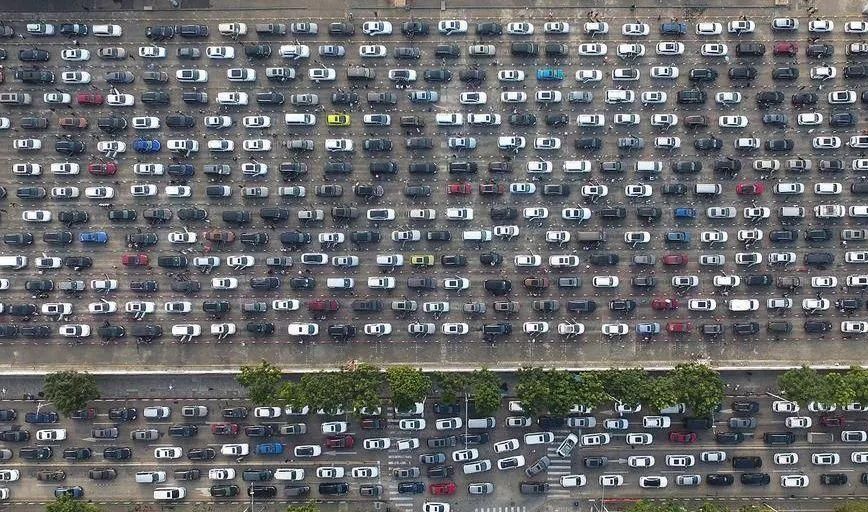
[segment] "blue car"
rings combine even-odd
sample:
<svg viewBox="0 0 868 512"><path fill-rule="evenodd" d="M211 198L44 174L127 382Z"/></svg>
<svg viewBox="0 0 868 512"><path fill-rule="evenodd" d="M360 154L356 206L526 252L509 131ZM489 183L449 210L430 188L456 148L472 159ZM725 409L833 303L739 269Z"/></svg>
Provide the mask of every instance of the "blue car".
<svg viewBox="0 0 868 512"><path fill-rule="evenodd" d="M559 81L565 79L565 74L563 70L559 69L552 69L539 69L537 72L537 80L546 81Z"/></svg>
<svg viewBox="0 0 868 512"><path fill-rule="evenodd" d="M108 240L108 236L106 232L102 231L95 231L93 232L84 232L80 233L80 242L85 243L92 243L105 244Z"/></svg>
<svg viewBox="0 0 868 512"><path fill-rule="evenodd" d="M636 325L636 333L642 335L652 335L661 333L661 328L660 323L655 322L651 323L640 323Z"/></svg>
<svg viewBox="0 0 868 512"><path fill-rule="evenodd" d="M59 422L59 416L56 412L50 411L44 411L40 412L30 412L26 413L25 418L25 422L34 424L49 423L55 423Z"/></svg>
<svg viewBox="0 0 868 512"><path fill-rule="evenodd" d="M687 25L683 22L666 22L661 25L661 34L666 35L681 35L686 34L687 30Z"/></svg>
<svg viewBox="0 0 868 512"><path fill-rule="evenodd" d="M159 152L161 148L161 144L158 140L154 139L149 140L147 139L138 139L134 141L133 147L136 152L143 153L155 153Z"/></svg>
<svg viewBox="0 0 868 512"><path fill-rule="evenodd" d="M256 446L256 453L260 455L278 455L282 454L284 450L284 445L281 443L276 442L272 443L261 443Z"/></svg>
<svg viewBox="0 0 868 512"><path fill-rule="evenodd" d="M680 207L675 209L674 214L674 218L696 218L696 208Z"/></svg>
<svg viewBox="0 0 868 512"><path fill-rule="evenodd" d="M671 231L666 233L666 242L690 242L691 238L690 233L683 231Z"/></svg>

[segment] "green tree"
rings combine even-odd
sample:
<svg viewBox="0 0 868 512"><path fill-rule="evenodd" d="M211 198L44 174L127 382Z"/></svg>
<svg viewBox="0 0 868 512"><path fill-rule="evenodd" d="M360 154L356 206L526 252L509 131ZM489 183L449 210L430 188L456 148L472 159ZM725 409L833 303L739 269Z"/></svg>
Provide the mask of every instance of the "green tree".
<svg viewBox="0 0 868 512"><path fill-rule="evenodd" d="M849 385L855 391L854 401L859 403L868 404L868 371L864 368L856 366L852 366L845 375Z"/></svg>
<svg viewBox="0 0 868 512"><path fill-rule="evenodd" d="M282 375L281 370L263 359L258 366L242 366L239 374L236 378L237 382L246 388L248 394L248 398L256 405L272 405L278 397Z"/></svg>
<svg viewBox="0 0 868 512"><path fill-rule="evenodd" d="M585 372L575 376L576 384L576 399L575 403L585 405L591 407L598 407L610 401L609 396L604 387L600 372Z"/></svg>
<svg viewBox="0 0 868 512"><path fill-rule="evenodd" d="M669 374L673 385L680 395L680 401L685 403L696 415L701 416L711 414L721 403L724 397L725 385L719 373L706 365L698 363L687 363L678 365Z"/></svg>
<svg viewBox="0 0 868 512"><path fill-rule="evenodd" d="M681 396L673 380L667 375L663 375L652 378L649 384L649 395L647 399L648 403L657 411L670 407L680 402Z"/></svg>
<svg viewBox="0 0 868 512"><path fill-rule="evenodd" d="M625 512L687 512L687 510L682 506L674 502L652 501L640 500L629 505L625 510Z"/></svg>
<svg viewBox="0 0 868 512"><path fill-rule="evenodd" d="M549 390L547 386L545 371L543 368L536 367L520 368L517 375L518 381L516 388L516 394L523 408L528 415L536 416L546 411L548 406L549 396Z"/></svg>
<svg viewBox="0 0 868 512"><path fill-rule="evenodd" d="M464 374L452 372L436 372L432 374L432 380L435 387L439 389L440 393L440 400L446 404L452 405L463 399L468 387L469 383L467 378Z"/></svg>
<svg viewBox="0 0 868 512"><path fill-rule="evenodd" d="M614 368L601 372L601 380L606 391L613 400L618 401L627 406L635 406L645 401L650 394L649 391L650 379L648 373L644 370L640 368L626 369L619 369Z"/></svg>
<svg viewBox="0 0 868 512"><path fill-rule="evenodd" d="M74 499L68 496L64 496L54 501L47 504L46 507L46 512L102 512L102 508L94 504Z"/></svg>
<svg viewBox="0 0 868 512"><path fill-rule="evenodd" d="M392 394L393 405L400 410L405 410L410 408L417 402L423 401L430 393L432 386L431 378L420 370L409 366L394 366L386 369L386 379Z"/></svg>
<svg viewBox="0 0 868 512"><path fill-rule="evenodd" d="M848 501L841 505L835 508L835 512L868 512L868 501L864 500L851 500L853 501Z"/></svg>
<svg viewBox="0 0 868 512"><path fill-rule="evenodd" d="M570 408L578 403L578 376L566 371L553 369L546 372L546 381L549 388L549 392L547 408L552 415L561 416L568 414Z"/></svg>
<svg viewBox="0 0 868 512"><path fill-rule="evenodd" d="M46 400L52 403L57 410L66 415L85 407L89 401L99 398L100 394L94 377L88 373L81 373L74 371L61 371L45 375L43 388Z"/></svg>
<svg viewBox="0 0 868 512"><path fill-rule="evenodd" d="M317 505L314 501L310 501L300 504L290 505L287 507L286 512L319 512L319 509Z"/></svg>
<svg viewBox="0 0 868 512"><path fill-rule="evenodd" d="M482 368L473 372L468 379L472 397L473 397L475 409L480 415L492 415L502 406L501 386L502 382L499 376L486 368Z"/></svg>
<svg viewBox="0 0 868 512"><path fill-rule="evenodd" d="M804 405L813 400L816 400L824 394L824 379L813 369L804 366L800 368L788 370L779 376L778 383L782 394L789 400Z"/></svg>
<svg viewBox="0 0 868 512"><path fill-rule="evenodd" d="M346 368L342 369L343 385L348 388L347 405L351 406L355 411L359 411L364 408L365 409L371 410L381 406L381 391L383 383L383 376L379 369L372 365L364 363L359 363L350 368Z"/></svg>
<svg viewBox="0 0 868 512"><path fill-rule="evenodd" d="M850 404L854 401L857 394L855 390L851 385L851 381L843 374L837 371L826 373L823 377L823 394L817 399L824 403L840 405Z"/></svg>

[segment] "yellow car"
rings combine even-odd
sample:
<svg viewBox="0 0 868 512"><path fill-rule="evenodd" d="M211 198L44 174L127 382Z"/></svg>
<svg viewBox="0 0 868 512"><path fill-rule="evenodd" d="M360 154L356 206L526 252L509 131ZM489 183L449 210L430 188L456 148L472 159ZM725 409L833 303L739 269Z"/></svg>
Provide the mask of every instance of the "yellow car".
<svg viewBox="0 0 868 512"><path fill-rule="evenodd" d="M411 265L422 266L433 266L435 261L433 255L412 255L410 258Z"/></svg>
<svg viewBox="0 0 868 512"><path fill-rule="evenodd" d="M338 113L334 113L327 116L327 126L343 127L350 126L350 116L347 114Z"/></svg>

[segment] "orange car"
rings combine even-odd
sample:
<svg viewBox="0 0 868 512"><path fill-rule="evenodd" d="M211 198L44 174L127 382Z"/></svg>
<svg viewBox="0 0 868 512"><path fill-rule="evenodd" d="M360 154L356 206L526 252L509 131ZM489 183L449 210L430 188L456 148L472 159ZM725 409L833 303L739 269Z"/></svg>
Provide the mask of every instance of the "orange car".
<svg viewBox="0 0 868 512"><path fill-rule="evenodd" d="M64 128L77 129L86 129L88 126L88 122L86 118L80 117L64 117L59 120L60 126Z"/></svg>

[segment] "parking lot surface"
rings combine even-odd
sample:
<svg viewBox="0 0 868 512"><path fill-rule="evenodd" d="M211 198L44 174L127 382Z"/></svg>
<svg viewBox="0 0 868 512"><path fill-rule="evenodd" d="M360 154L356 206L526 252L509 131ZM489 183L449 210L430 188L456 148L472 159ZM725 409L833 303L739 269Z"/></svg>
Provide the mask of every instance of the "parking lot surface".
<svg viewBox="0 0 868 512"><path fill-rule="evenodd" d="M1 448L12 452L1 470L18 470L18 480L3 483L16 503L49 501L56 486L82 486L86 498L98 503L117 504L151 500L156 487L185 487L185 502L228 501L211 495L212 486L237 486L239 494L230 501L245 501L249 481L244 480L243 471L266 470L260 485L275 488L276 500L299 501L309 498L363 502L386 501L402 510L422 510L424 502L446 502L461 510L512 506L531 510L546 500L626 500L644 497L751 499L864 496L865 442L844 442L843 431L864 434L864 412L772 412L772 400L734 397L717 416L710 429L686 427L684 415L644 417L645 412L620 415L606 409L571 415L565 424L542 427L534 422L521 428L506 427L507 417L520 418L506 400L491 429L467 428L475 417L462 406L455 412L435 414L436 401L425 405L423 416L396 416L390 408L378 417L303 415L256 418L257 411L249 408L247 418L225 419L221 411L245 404L222 400L180 401L97 401L92 420L64 420L54 424L26 424L25 414L37 411L36 403L3 402L2 409L15 409L18 418L2 423L4 437L17 430L29 432L30 441L3 443ZM477 461L490 460L491 470L466 474L462 463L453 461L453 452L468 449L477 450ZM23 460L20 449L47 445L53 452L47 460ZM319 482L347 482L347 495L329 496L318 491ZM514 470L498 470L498 460L513 456L523 456L526 465ZM519 482L547 483L543 495L525 495L519 492ZM793 433L792 445L769 446L766 433ZM108 447L130 448L132 458L112 461L102 455ZM166 480L155 484L136 483L136 473L164 472ZM796 475L806 476L808 488L782 488L781 478ZM317 476L317 468L344 467L347 476L329 480ZM557 455L561 442L572 433L580 442L567 457ZM240 457L221 455L223 445L244 444L251 454ZM128 422L114 420L112 409L135 408L138 419ZM549 457L548 470L530 477L523 472L543 456ZM38 430L62 429L65 440L37 441ZM765 474L770 483L764 485L741 484L743 473ZM64 458L64 451L74 448L90 448L91 458L76 460ZM641 477L665 477L665 490L639 486ZM184 406L205 406L208 415L199 418L181 417ZM470 483L488 483L494 487L491 495L469 495ZM94 480L88 476L93 469L113 469L117 474L113 480ZM176 459L155 459L155 449L177 447L181 455ZM375 468L379 475L368 479L349 476L355 467ZM169 407L169 417L144 419L146 408ZM845 485L821 485L824 474L846 475ZM117 439L95 439L93 429L117 428ZM630 446L626 441L629 435L649 434L651 444ZM233 469L236 476L221 481L209 477L210 470ZM208 447L216 452L211 460L190 460L190 454ZM301 480L287 481L275 477L295 468L305 470ZM420 464L420 455L443 453L445 463ZM286 496L285 486L310 486L309 495ZM401 420L425 419L424 429L410 432ZM306 433L296 435L280 434L290 424L305 424ZM295 453L298 446L315 446L319 454L308 458ZM435 466L452 467L449 477L428 477ZM399 485L418 481L420 493L399 492ZM200 478L186 481L176 471L199 469ZM182 425L196 425L193 437L176 437ZM622 484L602 489L600 477L607 474ZM686 475L698 475L698 486L676 485ZM722 480L735 479L728 486L707 484L708 474ZM420 476L397 477L395 471L419 468ZM379 496L361 496L359 486L374 486ZM375 438L390 444L388 449L366 449ZM563 487L571 475L586 483L577 487ZM400 441L421 443L418 448L399 450ZM687 443L670 440L683 433L697 438ZM36 480L47 472L58 472L57 481ZM754 427L732 428L732 418L743 420ZM129 439L133 432L158 438L140 441ZM733 461L761 465L747 469L733 466ZM345 449L330 444L349 435ZM430 449L429 444L456 442L454 446ZM792 421L811 422L809 428L794 428ZM462 427L446 429L439 422L447 420ZM323 434L323 428L347 429L341 433ZM644 427L655 421L670 425L664 428ZM51 413L51 405L40 405L38 413ZM258 454L266 445L279 454ZM239 433L218 435L213 432L237 429ZM251 437L257 428L267 433L264 437ZM437 495L438 484L452 493ZM722 441L736 431L734 444ZM542 444L535 444L535 434L543 434ZM581 420L591 427L570 427ZM500 444L513 439L514 449Z"/></svg>
<svg viewBox="0 0 868 512"><path fill-rule="evenodd" d="M4 92L31 95L29 105L2 105L10 126L2 157L7 166L3 255L27 257L27 267L8 272L4 301L9 368L55 368L86 363L90 369L229 368L264 357L285 368L329 367L352 358L383 364L518 366L527 360L563 365L664 364L690 357L726 365L848 362L859 339L864 325L863 247L862 186L866 174L861 145L862 55L856 16L835 16L830 34L803 16L796 31L771 30L772 16L756 17L754 32L729 33L737 18L715 19L716 25L685 24L683 35L660 33L667 19L612 20L606 34L588 34L583 20L570 20L569 34L545 33L546 19L532 19L533 35L507 35L509 20L499 20L503 36L480 36L473 18L466 33L438 34L438 19L427 19L428 36L402 35L402 19L317 20L317 34L292 34L288 19L286 35L259 35L250 21L243 36L228 37L210 22L208 37L148 40L145 25L120 24L121 37L24 35L7 39ZM81 94L132 95L133 106L81 105ZM22 83L31 67L54 72L54 84ZM187 68L207 72L208 82L180 83L175 74ZM127 128L112 134L98 128L100 118L126 119ZM247 93L247 106L217 105L219 94ZM391 35L365 35L364 22L391 22ZM297 77L283 82L266 79L267 68L291 68ZM54 150L73 140L86 144L84 153L68 157ZM62 72L87 71L91 83L63 84ZM19 51L47 50L48 62L21 62ZM112 314L90 314L89 305L104 299L118 307ZM469 125L470 115L498 114L499 125ZM782 103L757 106L757 93L780 91ZM98 279L117 279L118 288L103 295L90 285ZM330 22L351 23L354 36L329 35ZM87 212L86 222L63 226L61 212ZM314 115L313 126L286 125L285 115ZM328 289L328 278L353 278L354 290ZM357 334L343 339L329 336L329 326L353 326ZM186 258L187 268L166 268L157 262L168 255ZM270 57L248 59L244 53L256 44L269 45ZM58 175L51 167L64 162L79 164L79 175ZM411 103L413 91L437 92L437 103ZM110 187L113 198L86 199L87 187ZM131 84L107 84L106 73L132 72ZM88 50L89 61L62 61L63 50ZM510 280L510 293L496 297L484 284ZM99 58L99 49L118 47L129 56L120 60ZM167 116L190 116L192 128L168 128ZM244 128L247 116L268 116L268 129ZM229 311L213 314L203 310L206 301L229 301ZM145 211L156 209L172 212L167 222L148 222ZM369 93L394 94L395 105L370 104ZM136 210L135 221L109 221L110 211ZM792 95L816 93L816 105L793 106ZM62 257L60 269L38 269L37 258ZM416 81L392 81L389 70L414 70ZM738 45L763 44L762 56L739 55ZM434 163L436 174L410 174L410 164ZM86 118L87 129L61 128L62 118ZM124 142L126 151L99 153L99 142ZM257 93L278 92L282 105L262 105ZM341 45L344 57L320 56L320 45ZM207 93L208 104L184 103L183 93ZM166 93L169 104L144 103L143 93ZM206 117L230 117L227 128L206 128ZM362 65L372 79L349 81L347 72ZM388 115L389 126L364 124L365 115ZM710 218L708 208L731 208L735 218ZM71 95L69 104L46 104L44 94ZM328 126L331 114L348 114L350 126ZM409 219L413 209L434 210L434 220ZM163 176L135 174L149 164L163 165ZM704 92L703 104L678 103L692 91ZM147 255L141 267L123 264L122 255ZM89 174L88 165L115 167L116 175ZM219 257L220 266L195 267L194 258ZM665 103L642 102L642 93L666 93ZM146 239L153 232L156 245L129 246L130 236ZM419 59L395 59L397 48L419 51ZM254 82L228 81L229 70L250 74ZM358 266L336 267L332 258L358 257ZM254 264L231 268L229 257L250 256ZM298 310L274 310L275 301L296 300ZM195 143L199 151L169 152L170 145ZM200 51L198 60L178 59L182 47ZM358 95L355 104L334 104L334 95ZM339 197L323 197L322 186L340 185ZM455 127L438 125L437 115L454 114ZM208 197L208 188L223 185L229 197ZM42 279L51 279L53 290L34 295L24 287L49 287ZM648 36L623 35L634 20ZM235 234L235 242L210 242L219 232ZM205 174L213 165L229 166L229 175ZM74 281L84 282L84 292L60 291ZM154 308L139 321L124 311ZM153 196L133 197L131 187L141 185ZM309 331L316 325L316 336L292 336L289 329ZM154 287L155 292L133 292L131 282ZM75 344L75 362L65 350L42 349ZM390 141L391 152L362 149ZM158 123L159 129L133 129L133 123ZM744 217L748 208L758 208L763 220ZM758 74L752 80L730 79L731 73ZM224 217L250 215L246 223L226 222ZM325 148L353 142L351 153ZM202 332L183 341L173 331ZM459 173L464 163L477 164L475 173ZM386 57L361 57L362 46ZM317 69L336 80L311 80ZM293 236L310 236L310 243L288 243ZM205 220L181 220L183 215L208 214ZM23 221L46 212L50 222ZM452 75L449 81L434 81L441 69ZM721 145L720 150L697 150L696 144ZM168 302L190 313L166 313ZM785 151L768 150L767 142L793 148ZM402 266L378 262L401 255ZM785 127L774 124L772 113L786 117ZM232 142L233 152L207 149ZM808 49L832 53L824 57L806 56ZM24 24L12 24L15 34L28 34ZM267 265L267 258L284 258L283 266ZM220 52L232 52L233 59L208 58ZM667 45L682 55L659 55ZM45 119L47 129L25 129ZM411 310L393 312L394 300ZM510 83L499 72L525 79ZM352 242L379 235L378 243ZM50 243L70 235L72 244Z"/></svg>

